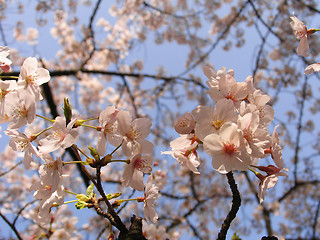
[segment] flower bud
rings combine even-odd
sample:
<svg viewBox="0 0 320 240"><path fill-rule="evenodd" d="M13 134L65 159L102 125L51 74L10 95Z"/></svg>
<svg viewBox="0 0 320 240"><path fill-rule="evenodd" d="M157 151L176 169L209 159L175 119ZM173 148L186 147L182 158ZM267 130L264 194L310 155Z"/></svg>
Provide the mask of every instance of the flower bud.
<svg viewBox="0 0 320 240"><path fill-rule="evenodd" d="M174 125L174 127L177 133L182 134L188 134L192 132L194 130L195 126L195 121L192 115L188 112L186 112L183 116L175 120Z"/></svg>

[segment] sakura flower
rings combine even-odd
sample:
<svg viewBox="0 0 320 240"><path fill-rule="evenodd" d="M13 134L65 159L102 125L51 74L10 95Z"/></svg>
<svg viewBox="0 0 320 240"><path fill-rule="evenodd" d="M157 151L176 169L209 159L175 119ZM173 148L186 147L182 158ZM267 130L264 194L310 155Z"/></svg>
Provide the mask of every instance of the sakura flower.
<svg viewBox="0 0 320 240"><path fill-rule="evenodd" d="M34 196L35 198L40 200L40 204L39 211L37 215L38 220L41 225L42 226L43 226L50 221L50 216L51 207L52 207L54 203L60 205L62 205L64 200L65 194L64 187L61 181L58 185L58 186L54 192L51 186L52 185L47 186L41 182L35 182L30 188L30 190L35 190Z"/></svg>
<svg viewBox="0 0 320 240"><path fill-rule="evenodd" d="M120 111L117 115L118 125L118 129L119 133L123 138L122 149L124 154L128 157L130 157L139 153L144 153L148 154L152 153L153 149L153 144L145 139L148 135L150 133L150 129L152 124L150 119L144 118L138 118L132 121L129 111Z"/></svg>
<svg viewBox="0 0 320 240"><path fill-rule="evenodd" d="M244 146L248 154L252 156L252 157L263 158L265 155L264 151L267 146L268 146L269 142L268 138L269 134L269 132L266 128L262 127L259 127L259 117L258 112L250 112L252 113L248 113L243 116L239 116L238 121L238 125L239 129L241 129L242 136L244 140Z"/></svg>
<svg viewBox="0 0 320 240"><path fill-rule="evenodd" d="M163 154L171 154L181 165L186 167L194 173L196 174L200 174L197 168L200 164L200 160L198 157L196 150L199 144L196 140L196 139L193 133L189 135L183 135L180 137L170 142L170 145L172 149L172 151L167 151L160 153Z"/></svg>
<svg viewBox="0 0 320 240"><path fill-rule="evenodd" d="M143 180L143 173L151 173L152 169L153 160L151 155L144 155L138 154L132 158L129 164L127 164L124 171L121 179L123 187L124 186L130 186L135 189L139 191L143 191L144 187Z"/></svg>
<svg viewBox="0 0 320 240"><path fill-rule="evenodd" d="M9 106L11 110L10 115L10 123L8 127L16 129L33 122L36 116L36 104L34 95L32 94L28 91L23 89L19 89L17 92L17 96L9 102L8 101L8 106Z"/></svg>
<svg viewBox="0 0 320 240"><path fill-rule="evenodd" d="M8 112L10 111L10 107L8 110L8 106L6 103L8 99L10 99L8 102L16 97L16 93L17 92L13 91L17 89L17 85L16 81L13 80L5 81L0 80L0 123L3 123L8 121L9 119Z"/></svg>
<svg viewBox="0 0 320 240"><path fill-rule="evenodd" d="M41 157L45 162L44 164L40 166L39 171L40 178L43 184L47 186L51 186L51 191L56 191L59 186L60 182L62 181L61 176L62 178L62 161L60 156L56 160L48 154L42 154Z"/></svg>
<svg viewBox="0 0 320 240"><path fill-rule="evenodd" d="M304 74L308 75L314 72L319 72L320 70L320 63L316 63L312 64L306 67L304 73Z"/></svg>
<svg viewBox="0 0 320 240"><path fill-rule="evenodd" d="M199 106L195 109L192 112L196 120L195 134L202 142L206 136L213 133L217 133L223 125L227 122L236 122L237 117L234 106L232 100L228 99L221 99L215 105L214 109L204 106Z"/></svg>
<svg viewBox="0 0 320 240"><path fill-rule="evenodd" d="M276 173L269 175L264 176L259 173L257 173L258 178L261 180L259 184L259 189L258 194L259 202L261 203L264 201L265 193L266 190L271 188L275 186L277 182L279 176L284 176L288 177L288 175L284 172L276 172Z"/></svg>
<svg viewBox="0 0 320 240"><path fill-rule="evenodd" d="M154 184L153 183L153 179L152 175L150 175L147 180L145 191L145 196L144 207L143 209L145 218L147 221L148 222L150 221L154 223L157 221L158 217L157 213L156 213L154 205L154 201L158 198L158 187Z"/></svg>
<svg viewBox="0 0 320 240"><path fill-rule="evenodd" d="M240 115L244 115L245 113L257 111L259 112L260 125L264 126L268 126L272 121L274 118L274 110L271 106L266 104L271 100L270 95L262 94L261 90L256 89L251 93L248 96L248 100L251 104L246 105L245 101L241 103L244 107L242 111L240 111Z"/></svg>
<svg viewBox="0 0 320 240"><path fill-rule="evenodd" d="M143 227L143 235L149 240L163 240L170 239L169 235L166 232L165 226L161 225L157 227L155 224L150 224L148 225L143 219L142 229Z"/></svg>
<svg viewBox="0 0 320 240"><path fill-rule="evenodd" d="M49 71L43 68L38 68L38 63L36 58L34 58L28 57L24 62L21 68L18 80L18 85L32 92L35 96L36 101L38 101L42 99L39 86L49 81L50 79Z"/></svg>
<svg viewBox="0 0 320 240"><path fill-rule="evenodd" d="M174 125L174 127L177 133L182 134L187 134L191 133L194 129L195 125L195 121L192 115L188 112L186 112L183 116L175 120Z"/></svg>
<svg viewBox="0 0 320 240"><path fill-rule="evenodd" d="M282 155L282 149L279 143L280 143L280 139L278 134L276 131L278 127L278 124L274 129L271 139L271 144L270 151L268 150L266 150L266 153L271 153L272 158L276 165L277 166L281 169L285 168L284 167Z"/></svg>
<svg viewBox="0 0 320 240"><path fill-rule="evenodd" d="M7 130L6 129L5 134L11 137L9 143L9 145L13 150L18 151L24 152L24 156L23 163L25 167L25 168L29 169L31 163L33 159L34 154L37 158L39 154L35 147L32 145L28 137L24 134L12 129L13 130Z"/></svg>
<svg viewBox="0 0 320 240"><path fill-rule="evenodd" d="M73 145L78 139L79 135L77 130L72 128L74 124L76 121L76 119L71 120L71 121L66 127L66 121L62 116L61 118L60 116L56 118L54 123L52 127L52 133L44 139L40 140L39 143L40 144L39 149L41 153L49 153L54 151L60 149L60 150L65 149Z"/></svg>
<svg viewBox="0 0 320 240"><path fill-rule="evenodd" d="M12 61L6 57L10 54L10 49L7 47L1 47L0 45L0 67L2 71L7 72L10 70L10 66L12 63Z"/></svg>
<svg viewBox="0 0 320 240"><path fill-rule="evenodd" d="M213 84L208 91L207 89L207 92L213 100L217 102L219 100L224 98L229 99L231 99L236 107L239 107L240 101L246 98L248 94L247 87L247 82L240 82L242 83L236 82L236 81L234 77L234 71L230 70L227 72L225 67L224 67L218 71L216 79L218 83L218 85L214 86Z"/></svg>
<svg viewBox="0 0 320 240"><path fill-rule="evenodd" d="M241 135L236 124L231 123L223 126L218 134L211 134L206 137L203 142L203 146L208 155L212 156L212 165L214 169L221 173L225 174L233 170L238 170L242 171L246 170L251 162L251 158L242 148Z"/></svg>
<svg viewBox="0 0 320 240"><path fill-rule="evenodd" d="M117 134L117 121L116 117L119 111L112 106L113 107L109 107L102 111L100 115L99 116L99 122L101 126L101 130L99 134L99 136L97 148L98 153L100 156L104 155L108 138L109 136L109 140L113 143L112 144L116 146L120 144L122 139L118 139L120 138Z"/></svg>
<svg viewBox="0 0 320 240"><path fill-rule="evenodd" d="M293 16L290 17L292 21L290 23L291 26L294 31L294 35L295 35L297 39L300 39L300 42L298 46L297 53L297 54L305 57L308 56L307 52L309 48L308 39L308 35L309 35L315 32L314 29L307 29L304 23L294 16L294 14L293 12Z"/></svg>

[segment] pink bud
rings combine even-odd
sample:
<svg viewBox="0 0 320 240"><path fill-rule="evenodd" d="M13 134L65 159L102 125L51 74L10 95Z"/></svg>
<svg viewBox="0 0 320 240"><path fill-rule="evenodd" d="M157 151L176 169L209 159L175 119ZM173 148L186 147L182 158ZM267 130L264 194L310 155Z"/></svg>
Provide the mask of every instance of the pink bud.
<svg viewBox="0 0 320 240"><path fill-rule="evenodd" d="M194 130L195 126L195 121L192 115L188 112L186 112L183 116L175 120L174 125L174 127L177 133L182 134L188 134L192 132Z"/></svg>

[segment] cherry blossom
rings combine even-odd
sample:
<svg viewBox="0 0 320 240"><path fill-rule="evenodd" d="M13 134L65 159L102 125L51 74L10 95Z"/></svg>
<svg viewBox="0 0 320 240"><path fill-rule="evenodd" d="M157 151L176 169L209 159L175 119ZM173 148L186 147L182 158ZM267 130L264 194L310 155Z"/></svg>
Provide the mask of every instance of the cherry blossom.
<svg viewBox="0 0 320 240"><path fill-rule="evenodd" d="M43 161L44 159L44 164L40 166L39 171L40 178L43 184L47 186L51 186L51 189L53 192L57 190L61 181L62 175L62 161L60 156L56 160L48 154L42 154L41 157Z"/></svg>
<svg viewBox="0 0 320 240"><path fill-rule="evenodd" d="M192 115L188 112L181 117L175 120L174 125L174 127L177 133L182 134L187 134L191 133L194 129L195 125L195 120Z"/></svg>
<svg viewBox="0 0 320 240"><path fill-rule="evenodd" d="M225 174L232 170L236 170L245 171L248 167L251 162L251 158L242 148L241 135L236 124L231 123L223 126L220 131L219 135L217 134L211 134L206 137L203 142L203 146L208 155L212 156L212 164L213 168L221 173Z"/></svg>
<svg viewBox="0 0 320 240"><path fill-rule="evenodd" d="M224 98L232 100L236 107L239 107L240 101L245 99L246 98L248 94L247 87L247 82L240 82L242 83L236 82L236 81L234 77L235 75L233 70L232 69L228 70L224 67L217 72L217 76L215 80L218 82L218 85L212 85L208 91L207 89L207 92L213 100L217 102L219 100Z"/></svg>
<svg viewBox="0 0 320 240"><path fill-rule="evenodd" d="M10 121L9 128L13 128L16 129L21 127L27 124L31 124L34 120L36 116L36 103L34 95L32 94L28 91L23 89L19 89L19 91L17 91L17 96L11 100L8 104L8 106L10 109Z"/></svg>
<svg viewBox="0 0 320 240"><path fill-rule="evenodd" d="M290 24L294 31L294 33L297 39L300 39L300 42L298 46L297 53L297 54L302 56L307 57L308 55L307 53L309 49L308 36L309 35L315 32L314 31L313 29L307 29L304 23L294 16L294 12L293 15L290 17L292 21L291 20Z"/></svg>
<svg viewBox="0 0 320 240"><path fill-rule="evenodd" d="M10 66L12 63L12 61L6 57L10 54L10 49L8 47L4 47L0 46L0 65L1 71L8 72L10 70Z"/></svg>
<svg viewBox="0 0 320 240"><path fill-rule="evenodd" d="M73 145L77 140L79 136L79 134L77 130L72 128L74 124L76 121L76 119L73 119L66 127L66 120L62 117L57 117L52 127L52 133L44 139L40 140L39 142L40 146L39 147L39 151L42 153L49 153L55 151L59 149L60 150L65 149Z"/></svg>
<svg viewBox="0 0 320 240"><path fill-rule="evenodd" d="M196 121L195 133L198 138L203 141L206 136L213 133L217 133L223 125L227 122L236 122L237 118L237 115L234 108L233 101L229 99L221 99L215 105L214 109L206 106L199 106L195 109L192 112L197 122Z"/></svg>
<svg viewBox="0 0 320 240"><path fill-rule="evenodd" d="M198 144L197 139L194 134L189 134L191 135L183 135L180 137L170 142L170 146L172 149L172 151L165 151L160 154L171 154L181 165L186 167L194 173L196 174L200 174L197 168L200 164L200 160L198 156L196 151Z"/></svg>
<svg viewBox="0 0 320 240"><path fill-rule="evenodd" d="M29 57L24 61L20 71L20 73L18 81L19 86L29 90L30 91L35 95L36 101L38 101L42 99L39 86L49 81L50 79L49 71L43 68L39 68L37 59Z"/></svg>
<svg viewBox="0 0 320 240"><path fill-rule="evenodd" d="M117 114L118 126L118 130L119 134L123 137L122 149L124 154L128 157L135 154L142 153L150 154L153 150L153 144L145 139L148 135L150 133L150 129L152 124L150 120L146 118L138 118L132 121L132 119L129 112L125 111L121 111Z"/></svg>
<svg viewBox="0 0 320 240"><path fill-rule="evenodd" d="M38 158L39 154L37 150L31 143L29 139L25 134L21 133L16 130L10 129L12 130L7 130L6 129L5 134L11 137L10 140L9 145L13 150L18 151L24 152L23 165L24 163L25 168L29 169L30 165L33 160L33 155L37 156Z"/></svg>
<svg viewBox="0 0 320 240"><path fill-rule="evenodd" d="M145 192L144 208L143 209L145 218L147 221L148 222L150 221L154 223L157 222L158 216L158 215L155 210L154 203L154 202L158 197L158 187L153 183L153 179L152 175L150 175L147 180L145 191Z"/></svg>
<svg viewBox="0 0 320 240"><path fill-rule="evenodd" d="M111 143L115 146L119 145L121 143L121 139L117 133L117 121L116 117L119 111L115 107L111 106L102 111L100 115L99 116L99 122L101 126L101 130L99 134L99 136L97 148L98 153L100 156L104 155L108 138Z"/></svg>
<svg viewBox="0 0 320 240"><path fill-rule="evenodd" d="M264 176L258 173L257 175L260 180L261 180L259 184L259 188L258 195L259 201L261 204L264 200L266 190L271 188L275 186L278 180L279 175L280 176L284 176L288 177L288 175L284 172L276 172L276 173Z"/></svg>
<svg viewBox="0 0 320 240"><path fill-rule="evenodd" d="M314 72L319 72L320 70L320 63L316 63L312 64L306 67L304 73L304 74L309 75Z"/></svg>
<svg viewBox="0 0 320 240"><path fill-rule="evenodd" d="M11 98L12 99L16 98L16 94L15 90L17 89L17 85L16 81L13 80L5 81L0 80L0 123L3 123L8 121L9 119L9 115L8 115L11 110L6 103L7 100Z"/></svg>
<svg viewBox="0 0 320 240"><path fill-rule="evenodd" d="M151 173L152 169L153 160L152 156L147 154L145 155L138 154L133 157L130 161L130 163L126 165L121 180L123 186L130 186L135 189L139 191L143 191L144 187L143 180L143 173Z"/></svg>

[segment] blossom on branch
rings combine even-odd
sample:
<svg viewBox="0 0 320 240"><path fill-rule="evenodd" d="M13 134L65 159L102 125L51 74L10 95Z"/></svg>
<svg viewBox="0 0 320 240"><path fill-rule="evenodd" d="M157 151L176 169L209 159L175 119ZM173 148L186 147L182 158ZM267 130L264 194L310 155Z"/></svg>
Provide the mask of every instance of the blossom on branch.
<svg viewBox="0 0 320 240"><path fill-rule="evenodd" d="M108 137L111 144L116 146L120 144L121 142L120 136L117 133L118 124L117 119L116 117L119 111L119 110L112 106L111 106L109 107L108 107L100 113L99 118L99 122L101 126L101 130L99 134L99 137L97 147L97 151L100 156L103 156L105 152L108 139Z"/></svg>
<svg viewBox="0 0 320 240"><path fill-rule="evenodd" d="M10 66L12 63L12 61L6 57L10 54L10 49L8 47L4 47L0 46L0 70L1 68L0 72L1 74L1 71L6 72L8 72L10 70Z"/></svg>
<svg viewBox="0 0 320 240"><path fill-rule="evenodd" d="M74 124L76 121L76 119L71 120L71 121L66 127L66 120L62 117L58 116L55 120L54 125L53 123L52 130L53 132L48 136L46 138L39 141L39 149L41 153L49 153L59 149L60 150L66 149L67 148L71 146L78 140L79 134L77 130L72 128Z"/></svg>
<svg viewBox="0 0 320 240"><path fill-rule="evenodd" d="M154 223L157 222L158 216L158 215L155 210L154 203L154 202L158 197L158 188L153 182L153 177L151 174L148 178L146 185L145 192L144 208L143 209L145 217L148 223L150 221Z"/></svg>
<svg viewBox="0 0 320 240"><path fill-rule="evenodd" d="M314 72L319 72L320 70L320 63L316 63L312 64L306 67L304 73L304 74L308 75Z"/></svg>
<svg viewBox="0 0 320 240"><path fill-rule="evenodd" d="M139 155L136 155L131 159L129 164L127 164L123 173L121 180L123 186L130 186L135 189L139 191L143 191L144 187L143 180L143 173L151 173L152 169L153 160L152 156L147 154L145 155L137 154Z"/></svg>
<svg viewBox="0 0 320 240"><path fill-rule="evenodd" d="M151 123L150 119L146 118L138 118L132 121L129 111L119 111L118 115L117 113L118 129L119 135L123 137L122 149L125 156L130 157L137 154L142 153L151 154L153 150L153 144L145 139L149 134L152 123Z"/></svg>
<svg viewBox="0 0 320 240"><path fill-rule="evenodd" d="M42 100L42 96L41 95L39 86L49 81L50 79L50 75L48 70L43 68L39 68L38 65L37 59L29 57L24 62L21 68L18 80L18 85L28 90L35 95L36 101Z"/></svg>
<svg viewBox="0 0 320 240"><path fill-rule="evenodd" d="M294 31L294 34L298 40L299 38L300 40L297 50L297 54L302 56L307 57L308 55L307 53L309 49L308 37L309 35L314 33L316 31L313 29L307 29L304 23L294 16L294 14L293 12L293 16L290 17L292 21L291 20L290 24Z"/></svg>
<svg viewBox="0 0 320 240"><path fill-rule="evenodd" d="M245 171L251 163L251 158L247 153L242 147L243 145L240 132L238 131L238 127L235 123L224 124L219 133L220 134L211 134L206 137L203 142L203 146L208 155L212 156L212 164L213 168L221 173L225 174L232 170L236 170Z"/></svg>
<svg viewBox="0 0 320 240"><path fill-rule="evenodd" d="M18 151L24 152L23 164L26 169L30 169L30 165L33 160L33 155L37 156L38 158L39 154L35 146L32 145L29 139L25 134L21 133L16 130L10 129L12 130L7 130L6 129L5 134L11 137L9 143L9 145L13 150Z"/></svg>

